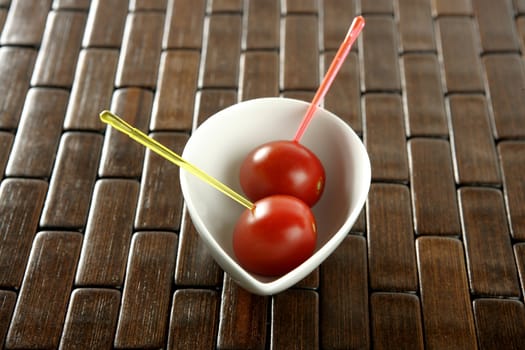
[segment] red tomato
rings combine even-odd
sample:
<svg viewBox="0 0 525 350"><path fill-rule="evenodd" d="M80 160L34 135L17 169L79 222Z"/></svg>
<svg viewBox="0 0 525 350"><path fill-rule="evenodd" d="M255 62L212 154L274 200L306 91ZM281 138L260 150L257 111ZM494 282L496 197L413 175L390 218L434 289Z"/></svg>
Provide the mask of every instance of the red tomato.
<svg viewBox="0 0 525 350"><path fill-rule="evenodd" d="M234 252L241 266L252 273L268 276L276 276L285 274L298 266L312 255L316 245L317 235L315 219L313 213L305 203L295 197L284 195L274 195L257 201L253 210L246 209L241 215L235 226L233 234L233 246Z"/></svg>
<svg viewBox="0 0 525 350"><path fill-rule="evenodd" d="M240 184L246 195L253 201L275 194L284 194L294 196L302 200L311 207L318 201L323 191L325 182L325 174L323 166L315 154L306 147L295 141L274 141L262 145L250 152L241 164L240 173Z"/></svg>

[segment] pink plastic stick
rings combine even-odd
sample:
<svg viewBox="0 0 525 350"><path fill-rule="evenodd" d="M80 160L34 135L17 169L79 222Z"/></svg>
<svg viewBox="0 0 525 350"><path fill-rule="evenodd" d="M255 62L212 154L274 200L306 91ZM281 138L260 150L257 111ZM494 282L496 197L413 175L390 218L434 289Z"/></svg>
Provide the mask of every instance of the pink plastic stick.
<svg viewBox="0 0 525 350"><path fill-rule="evenodd" d="M353 44L359 35L365 24L365 19L361 16L359 16L354 19L344 40L336 54L328 70L304 116L293 140L299 142L311 120L317 107L326 94L339 70L347 56Z"/></svg>

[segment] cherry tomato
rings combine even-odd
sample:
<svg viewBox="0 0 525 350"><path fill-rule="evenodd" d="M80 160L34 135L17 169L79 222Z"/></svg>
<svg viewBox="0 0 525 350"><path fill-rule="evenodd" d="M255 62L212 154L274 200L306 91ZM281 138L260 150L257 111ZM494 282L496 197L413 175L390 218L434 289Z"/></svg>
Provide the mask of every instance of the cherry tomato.
<svg viewBox="0 0 525 350"><path fill-rule="evenodd" d="M247 209L242 213L236 224L233 234L233 246L234 252L241 266L252 273L268 276L276 276L285 274L298 266L312 255L316 245L317 235L315 218L311 210L304 202L294 197L286 195L273 195L257 201L253 210Z"/></svg>
<svg viewBox="0 0 525 350"><path fill-rule="evenodd" d="M302 200L311 207L319 200L323 191L325 182L325 172L321 162L314 153L300 143L293 141L274 141L262 145L251 151L242 162L240 170L240 184L247 197L254 201L275 194L284 194L294 196Z"/></svg>

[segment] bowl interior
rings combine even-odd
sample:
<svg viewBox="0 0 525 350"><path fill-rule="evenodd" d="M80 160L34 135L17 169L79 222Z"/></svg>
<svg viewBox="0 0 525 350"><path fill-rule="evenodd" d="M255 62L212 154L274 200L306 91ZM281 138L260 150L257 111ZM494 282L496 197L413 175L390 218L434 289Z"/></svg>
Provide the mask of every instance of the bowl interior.
<svg viewBox="0 0 525 350"><path fill-rule="evenodd" d="M336 248L354 223L366 199L370 183L370 163L362 142L346 123L329 111L319 108L301 142L318 156L323 164L326 174L325 190L319 202L312 208L318 225L318 242L314 255L300 266L284 276L272 278L260 276L247 272L238 264L233 251L232 242L233 228L244 207L188 172L181 170L181 187L192 220L197 230L218 263L235 280L246 289L259 294L273 294L292 286L310 273ZM241 162L249 151L265 142L282 139L291 140L308 106L306 102L282 98L262 98L239 103L223 110L207 119L191 136L183 152L183 157L241 194L238 174Z"/></svg>

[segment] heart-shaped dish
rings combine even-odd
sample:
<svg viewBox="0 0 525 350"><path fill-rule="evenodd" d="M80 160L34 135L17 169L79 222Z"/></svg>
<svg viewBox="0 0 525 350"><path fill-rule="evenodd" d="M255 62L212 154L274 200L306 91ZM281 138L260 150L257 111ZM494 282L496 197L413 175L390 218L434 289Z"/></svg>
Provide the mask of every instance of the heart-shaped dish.
<svg viewBox="0 0 525 350"><path fill-rule="evenodd" d="M318 108L308 129L300 142L314 152L323 164L326 174L326 182L324 192L320 200L312 209L316 218L318 230L318 241L314 254L302 264L284 276L268 277L251 274L238 264L232 246L232 234L234 226L244 207L190 173L181 168L180 179L183 195L191 218L200 236L208 247L216 262L241 286L251 292L262 295L276 294L292 286L304 278L323 262L338 246L351 229L367 198L371 179L371 171L369 157L361 140L347 124L331 112ZM241 162L250 150L268 141L293 139L298 126L309 104L303 101L284 98L260 98L239 103L223 110L210 117L193 132L181 156L241 194L242 192L239 182L239 170Z"/></svg>

